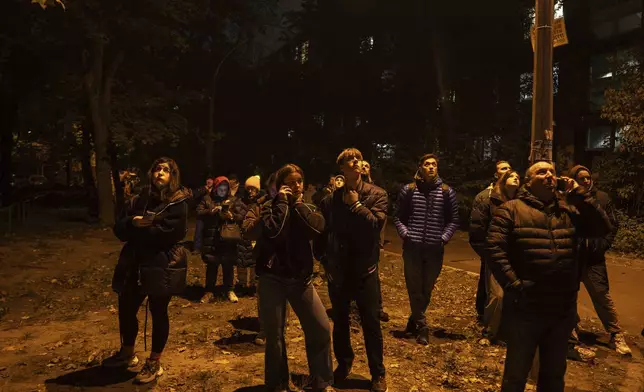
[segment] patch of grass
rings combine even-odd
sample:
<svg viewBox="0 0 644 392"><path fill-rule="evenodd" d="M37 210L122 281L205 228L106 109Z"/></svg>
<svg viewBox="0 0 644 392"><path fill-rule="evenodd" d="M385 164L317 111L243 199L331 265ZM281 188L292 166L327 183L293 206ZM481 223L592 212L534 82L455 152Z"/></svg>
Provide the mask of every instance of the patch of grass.
<svg viewBox="0 0 644 392"><path fill-rule="evenodd" d="M223 389L224 382L222 379L220 372L216 372L212 370L208 370L204 371L200 371L196 373L191 377L193 386L197 390L205 392L221 392Z"/></svg>

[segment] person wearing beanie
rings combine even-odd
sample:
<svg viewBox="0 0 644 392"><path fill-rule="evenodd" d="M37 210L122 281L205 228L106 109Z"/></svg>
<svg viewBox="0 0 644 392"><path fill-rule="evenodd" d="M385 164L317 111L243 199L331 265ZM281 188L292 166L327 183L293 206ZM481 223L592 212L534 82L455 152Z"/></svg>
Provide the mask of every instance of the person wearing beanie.
<svg viewBox="0 0 644 392"><path fill-rule="evenodd" d="M611 247L618 230L618 223L609 194L597 189L592 179L592 173L586 166L578 165L570 169L569 176L574 179L582 186L586 188L606 213L612 224L612 229L605 237L591 238L585 238L581 240L580 258L585 264L582 280L589 294L595 309L605 329L610 335L610 346L621 355L631 355L631 351L625 340L623 332L619 324L615 305L609 291L609 284L605 254ZM573 340L577 342L576 335Z"/></svg>
<svg viewBox="0 0 644 392"><path fill-rule="evenodd" d="M249 187L254 188L258 192L261 188L261 180L259 175L255 175L250 177L245 181L245 186L244 186L247 191Z"/></svg>
<svg viewBox="0 0 644 392"><path fill-rule="evenodd" d="M238 253L237 262L238 292L249 294L255 293L255 261L253 255L254 242L246 239L244 239L237 244ZM241 217L241 221L237 223L242 227L244 219L251 208L256 205L260 196L261 180L259 175L255 175L248 178L245 182L243 196L235 198L235 215Z"/></svg>

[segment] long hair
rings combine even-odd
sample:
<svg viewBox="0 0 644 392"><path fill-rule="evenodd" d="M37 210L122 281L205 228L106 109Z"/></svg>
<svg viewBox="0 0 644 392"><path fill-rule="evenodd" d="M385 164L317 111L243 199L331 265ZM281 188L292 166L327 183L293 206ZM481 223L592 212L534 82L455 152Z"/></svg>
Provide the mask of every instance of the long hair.
<svg viewBox="0 0 644 392"><path fill-rule="evenodd" d="M286 177L293 173L299 173L304 180L304 173L302 169L298 166L294 164L287 164L282 167L276 172L276 189L279 190L284 184Z"/></svg>
<svg viewBox="0 0 644 392"><path fill-rule="evenodd" d="M519 178L519 188L521 185L521 177L517 171L513 170L507 170L504 174L500 179L498 179L494 186L494 190L502 197L503 201L507 201L510 200L506 184L508 180L512 174L516 174Z"/></svg>
<svg viewBox="0 0 644 392"><path fill-rule="evenodd" d="M170 180L167 187L162 190L160 194L160 199L165 202L167 202L171 200L175 193L181 189L180 172L178 165L173 159L166 157L160 157L154 161L149 170L148 173L150 192L154 193L158 192L153 183L153 172L157 166L164 163L169 165L170 171Z"/></svg>

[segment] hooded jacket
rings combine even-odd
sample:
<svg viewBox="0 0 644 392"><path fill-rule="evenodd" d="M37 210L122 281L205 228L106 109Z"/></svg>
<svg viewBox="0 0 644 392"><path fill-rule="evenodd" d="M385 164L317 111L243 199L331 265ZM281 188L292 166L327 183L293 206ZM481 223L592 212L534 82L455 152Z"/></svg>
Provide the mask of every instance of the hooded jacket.
<svg viewBox="0 0 644 392"><path fill-rule="evenodd" d="M519 192L518 198L505 203L495 210L488 232L486 249L487 263L499 284L506 289L504 309L535 317L563 317L575 311L581 273L581 268L577 245L581 238L598 237L606 235L612 228L605 213L597 204L589 193L580 187L569 193L565 199L559 196L547 206L524 187Z"/></svg>
<svg viewBox="0 0 644 392"><path fill-rule="evenodd" d="M223 176L214 179L213 187L210 193L204 196L197 208L197 215L204 221L202 252L202 259L209 262L213 256L222 257L220 256L236 257L237 247L235 243L221 240L220 232L221 228L225 221L222 217L222 212L228 210L234 213L234 199L230 194L230 186L226 196L220 198L217 194L217 188L222 184L229 184L229 180Z"/></svg>
<svg viewBox="0 0 644 392"><path fill-rule="evenodd" d="M603 237L587 238L583 238L580 243L580 249L581 255L586 261L588 265L597 265L606 261L605 254L611 247L619 229L619 223L615 213L615 210L609 195L595 187L594 180L590 186L589 191L592 196L604 210L611 223L612 230ZM580 171L586 171L592 175L592 172L586 167L581 165L577 165L570 169L569 176L575 180Z"/></svg>
<svg viewBox="0 0 644 392"><path fill-rule="evenodd" d="M141 194L133 197L124 208L117 220L113 229L116 236L125 244L120 254L112 282L112 288L117 292L133 290L149 295L166 296L182 292L185 286L187 267L187 251L180 244L187 232L187 224L189 192L183 188L179 190L167 201L162 201L158 194L150 191L151 187L145 187ZM154 214L153 225L146 227L135 227L132 222L135 216L143 216L147 214Z"/></svg>

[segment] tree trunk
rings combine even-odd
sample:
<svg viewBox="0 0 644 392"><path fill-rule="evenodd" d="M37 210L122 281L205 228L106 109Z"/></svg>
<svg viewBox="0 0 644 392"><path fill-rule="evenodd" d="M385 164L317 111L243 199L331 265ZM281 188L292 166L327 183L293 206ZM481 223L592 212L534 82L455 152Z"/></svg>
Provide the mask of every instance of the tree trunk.
<svg viewBox="0 0 644 392"><path fill-rule="evenodd" d="M94 143L96 155L96 179L98 195L99 218L105 225L113 225L115 220L115 209L112 182L112 176L109 151L110 136L109 130L111 95L111 89L114 76L123 58L122 51L113 59L105 70L105 41L99 37L94 37L92 41L92 64L86 76L85 84L88 95L89 105L94 131ZM114 182L119 182L117 177Z"/></svg>
<svg viewBox="0 0 644 392"><path fill-rule="evenodd" d="M82 132L83 138L81 158L83 181L84 187L86 191L86 195L88 202L88 212L90 217L97 218L98 216L97 192L91 163L92 145L91 147L92 135L92 128L91 121L84 121L82 127Z"/></svg>
<svg viewBox="0 0 644 392"><path fill-rule="evenodd" d="M17 111L18 107L15 101L15 96L10 99L3 99L4 104L0 106L0 197L0 207L12 203L12 189L11 185L12 167L12 152L14 145L13 134L14 124L17 118ZM3 91L0 97L5 98L10 98L10 93Z"/></svg>
<svg viewBox="0 0 644 392"><path fill-rule="evenodd" d="M209 122L208 131L205 138L205 158L206 162L205 162L207 170L206 171L206 175L210 175L213 171L214 153L214 108L214 90L213 95L209 97Z"/></svg>
<svg viewBox="0 0 644 392"><path fill-rule="evenodd" d="M120 180L120 177L118 161L116 146L110 141L108 150L109 152L112 172L112 176L114 183L114 191L116 203L116 210L119 211L124 207L124 196L123 185Z"/></svg>

